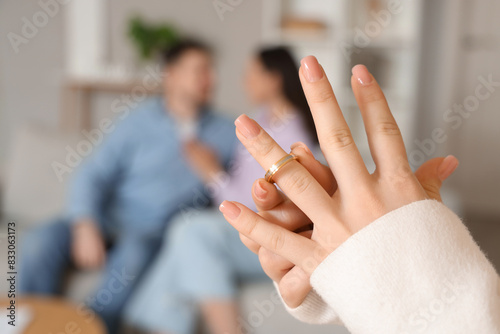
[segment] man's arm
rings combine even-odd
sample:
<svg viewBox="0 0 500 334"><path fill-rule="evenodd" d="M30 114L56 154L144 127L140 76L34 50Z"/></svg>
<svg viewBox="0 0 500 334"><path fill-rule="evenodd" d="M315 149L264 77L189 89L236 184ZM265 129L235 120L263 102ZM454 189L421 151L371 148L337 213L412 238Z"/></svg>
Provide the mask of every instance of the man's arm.
<svg viewBox="0 0 500 334"><path fill-rule="evenodd" d="M92 269L100 267L105 263L105 244L98 218L101 214L104 201L112 192L114 186L119 178L124 166L124 154L127 150L127 135L125 130L119 128L107 136L101 145L93 148L94 152L76 172L70 186L67 207L67 214L72 225L72 256L75 263L79 268Z"/></svg>
<svg viewBox="0 0 500 334"><path fill-rule="evenodd" d="M67 206L67 211L70 221L75 222L81 219L92 219L96 220L100 214L104 200L112 191L113 186L118 180L123 169L124 162L123 161L125 153L127 149L127 138L126 131L118 127L114 132L110 134L104 139L102 144L93 148L93 154L77 169L73 178L70 182Z"/></svg>

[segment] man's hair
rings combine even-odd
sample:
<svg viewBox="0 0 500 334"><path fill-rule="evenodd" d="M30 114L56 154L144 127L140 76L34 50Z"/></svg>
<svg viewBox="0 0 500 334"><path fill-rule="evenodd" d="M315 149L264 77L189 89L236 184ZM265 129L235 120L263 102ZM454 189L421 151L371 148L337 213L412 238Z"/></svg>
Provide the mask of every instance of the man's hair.
<svg viewBox="0 0 500 334"><path fill-rule="evenodd" d="M163 59L164 65L168 66L173 64L177 62L186 52L191 51L198 51L203 52L211 56L212 52L210 47L204 43L198 40L192 39L184 39L177 42L163 52Z"/></svg>

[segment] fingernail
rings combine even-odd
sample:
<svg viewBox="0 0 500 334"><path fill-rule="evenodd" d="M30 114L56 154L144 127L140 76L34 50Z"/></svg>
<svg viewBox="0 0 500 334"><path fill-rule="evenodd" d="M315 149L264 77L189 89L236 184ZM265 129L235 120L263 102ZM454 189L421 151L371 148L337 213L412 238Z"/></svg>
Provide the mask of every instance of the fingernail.
<svg viewBox="0 0 500 334"><path fill-rule="evenodd" d="M459 164L458 159L452 155L449 155L443 160L441 164L438 168L438 176L441 181L443 181L447 179L457 168Z"/></svg>
<svg viewBox="0 0 500 334"><path fill-rule="evenodd" d="M301 148L305 150L307 154L313 156L313 155L309 148L304 143L300 142L295 142L297 143L292 144L290 148L292 151L296 148Z"/></svg>
<svg viewBox="0 0 500 334"><path fill-rule="evenodd" d="M224 201L220 204L219 209L227 218L232 219L236 219L239 215L241 213L241 209L233 203L229 201Z"/></svg>
<svg viewBox="0 0 500 334"><path fill-rule="evenodd" d="M256 184L255 189L255 193L256 197L262 200L264 200L266 197L268 192L264 188L262 184L263 181L259 180Z"/></svg>
<svg viewBox="0 0 500 334"><path fill-rule="evenodd" d="M236 127L244 137L248 139L252 138L256 136L260 133L260 128L255 121L248 117L247 115L243 114L236 119L235 124Z"/></svg>
<svg viewBox="0 0 500 334"><path fill-rule="evenodd" d="M366 67L367 66L361 65L357 65L352 68L352 73L356 80L362 85L367 85L371 83L373 79L372 76Z"/></svg>
<svg viewBox="0 0 500 334"><path fill-rule="evenodd" d="M301 60L301 64L304 70L305 77L308 82L312 83L322 79L323 75L324 75L323 70L314 56L307 56Z"/></svg>

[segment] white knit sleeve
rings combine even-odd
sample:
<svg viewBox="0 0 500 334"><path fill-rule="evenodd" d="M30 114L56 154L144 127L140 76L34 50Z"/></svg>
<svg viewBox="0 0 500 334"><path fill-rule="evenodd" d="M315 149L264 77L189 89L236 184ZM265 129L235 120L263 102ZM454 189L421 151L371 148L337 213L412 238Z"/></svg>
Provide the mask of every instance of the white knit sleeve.
<svg viewBox="0 0 500 334"><path fill-rule="evenodd" d="M425 200L410 204L391 212L375 221L351 237L324 260L312 274L311 283L314 289L339 317L347 328L354 334L377 333L391 334L436 333L469 333L500 334L500 281L498 275L472 238L467 229L456 215L438 201Z"/></svg>
<svg viewBox="0 0 500 334"><path fill-rule="evenodd" d="M302 303L302 304L295 308L291 308L282 300L284 307L292 316L300 321L312 324L342 324L338 316L328 304L313 290L311 290ZM274 282L275 287L281 297L278 285Z"/></svg>

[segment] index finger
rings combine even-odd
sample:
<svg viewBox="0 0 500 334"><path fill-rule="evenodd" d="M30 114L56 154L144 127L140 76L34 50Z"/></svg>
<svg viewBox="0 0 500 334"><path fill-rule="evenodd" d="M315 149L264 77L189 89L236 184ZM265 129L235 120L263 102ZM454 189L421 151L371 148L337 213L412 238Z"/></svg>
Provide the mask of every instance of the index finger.
<svg viewBox="0 0 500 334"><path fill-rule="evenodd" d="M224 201L219 208L228 222L241 233L258 244L274 253L279 255L300 267L309 274L313 272L317 265L322 262L327 255L323 249L314 241L310 239L290 231L280 226L274 224L267 221L256 213L239 203L235 202Z"/></svg>
<svg viewBox="0 0 500 334"><path fill-rule="evenodd" d="M333 210L332 199L317 181L301 164L296 161L291 161L282 167L273 177L273 178L287 196L314 222L320 222L326 219L336 220ZM259 164L266 170L268 169L287 154L269 135L265 130L260 127L256 122L245 115L242 115L235 121L237 137Z"/></svg>

